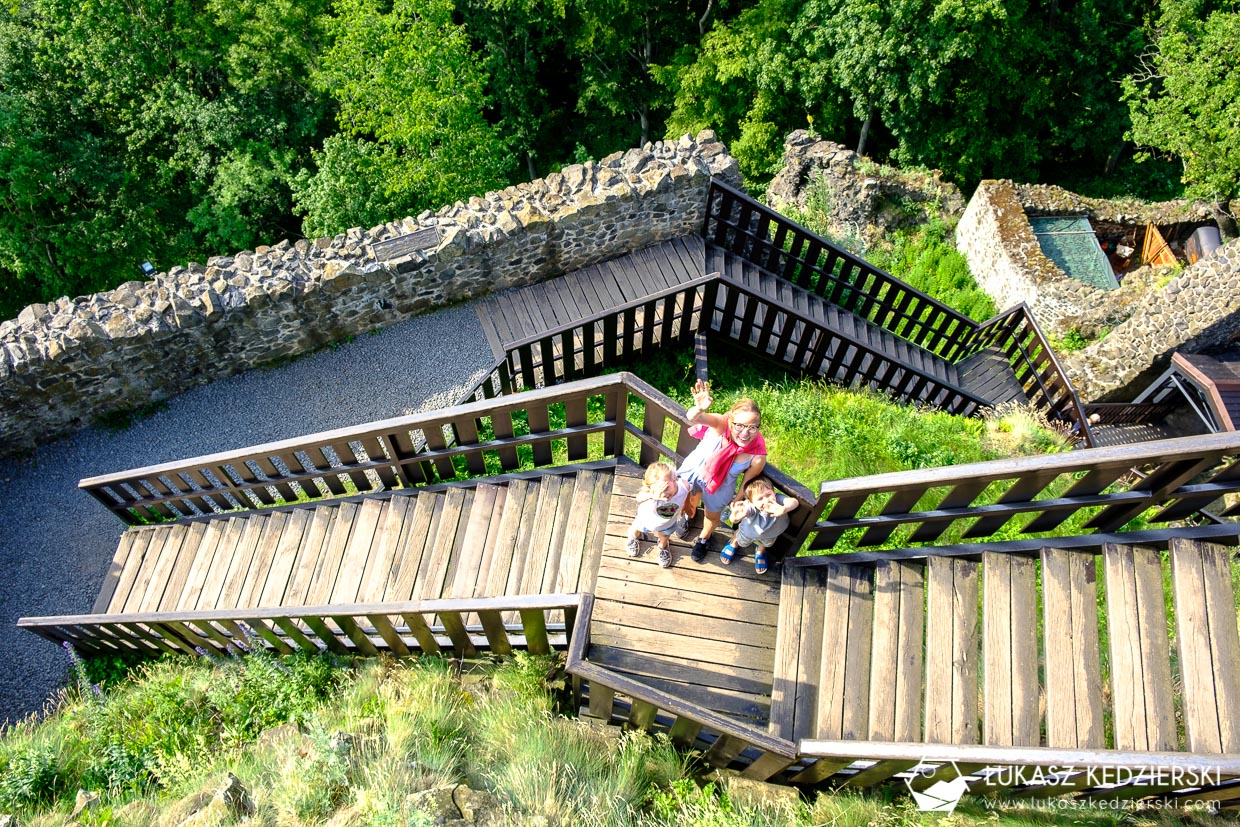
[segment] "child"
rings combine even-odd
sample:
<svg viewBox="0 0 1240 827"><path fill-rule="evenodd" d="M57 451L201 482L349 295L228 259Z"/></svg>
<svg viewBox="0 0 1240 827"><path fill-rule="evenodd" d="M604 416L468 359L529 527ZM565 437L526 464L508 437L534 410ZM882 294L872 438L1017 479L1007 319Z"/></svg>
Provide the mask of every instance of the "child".
<svg viewBox="0 0 1240 827"><path fill-rule="evenodd" d="M675 469L669 464L657 461L646 469L642 486L635 498L638 504L625 549L630 557L636 557L640 550L639 541L646 538L646 533L656 534L659 550L659 566L666 568L673 564L669 545L669 534L688 520L681 512L690 490L688 484L678 479Z"/></svg>
<svg viewBox="0 0 1240 827"><path fill-rule="evenodd" d="M733 539L721 550L721 559L724 564L731 564L737 550L756 544L754 559L756 572L761 575L767 571L768 562L765 553L781 533L788 527L789 521L786 515L800 504L798 500L777 493L768 478L758 477L744 485L744 497L731 505L731 517L737 527Z"/></svg>

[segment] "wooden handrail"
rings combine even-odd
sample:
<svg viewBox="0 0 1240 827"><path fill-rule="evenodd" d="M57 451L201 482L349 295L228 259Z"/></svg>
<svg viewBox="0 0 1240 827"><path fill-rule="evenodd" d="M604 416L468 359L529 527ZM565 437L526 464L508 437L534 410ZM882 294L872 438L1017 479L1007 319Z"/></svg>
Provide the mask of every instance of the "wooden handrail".
<svg viewBox="0 0 1240 827"><path fill-rule="evenodd" d="M865 529L857 544L862 546L883 544L901 526L918 524L909 542L933 542L956 522L976 520L965 533L965 539L983 539L999 531L1015 516L1032 512L1036 517L1019 529L1026 536L1053 530L1081 509L1101 507L1084 528L1111 533L1148 508L1167 504L1150 518L1153 522L1183 519L1221 495L1240 490L1240 434L1235 432L936 468L914 470L824 482L820 487L817 505L825 515L810 532L810 548L832 548L847 530ZM973 503L993 482L1014 481L996 502ZM1044 491L1063 479L1067 490L1049 499L1038 499ZM882 509L872 516L861 516L872 496ZM1135 466L1152 470L1136 479L1129 472ZM946 491L941 497L929 494L933 490Z"/></svg>
<svg viewBox="0 0 1240 827"><path fill-rule="evenodd" d="M1028 389L1029 377L1036 384L1044 409L1050 411L1055 417L1072 424L1074 432L1079 434L1086 447L1092 447L1095 443L1088 419L1078 395L1056 355L1046 339L1028 306L1022 302L981 324L966 347L964 359L992 345L1001 345L1010 360L1017 360L1017 377L1026 388L1026 395L1033 399ZM1022 341L1025 335L1031 336L1042 358L1036 360ZM1048 375L1059 387L1058 393L1047 384ZM992 331L1005 331L1003 337L991 337Z"/></svg>
<svg viewBox="0 0 1240 827"><path fill-rule="evenodd" d="M898 279L720 181L712 180L703 228L703 237L776 275L815 292L819 296L949 361L957 360L961 345L976 331L977 323L953 308ZM735 204L742 215L734 223L723 216L725 208L729 216ZM726 227L734 228L738 236L728 243ZM765 255L749 252L752 246L765 247ZM819 257L825 255L826 265L819 265ZM760 229L740 225L758 223Z"/></svg>
<svg viewBox="0 0 1240 827"><path fill-rule="evenodd" d="M439 599L379 603L267 608L237 608L195 611L28 617L19 619L17 626L57 643L69 644L91 653L158 655L164 653L210 656L225 656L263 646L287 655L298 649L313 652L325 648L343 655L355 651L372 656L384 649L403 655L412 651L403 639L410 636L423 651L437 652L446 646L470 655L482 645L504 653L512 647L511 633L525 636L526 647L541 654L551 650L547 632L560 630L546 620L547 611L565 612L564 634L568 645L582 601L580 593L483 598ZM517 613L522 621L518 626L503 623L501 615L506 612ZM480 624L466 627L465 615L477 614ZM429 624L427 618L440 617L440 625ZM391 619L399 616L405 625L397 627Z"/></svg>

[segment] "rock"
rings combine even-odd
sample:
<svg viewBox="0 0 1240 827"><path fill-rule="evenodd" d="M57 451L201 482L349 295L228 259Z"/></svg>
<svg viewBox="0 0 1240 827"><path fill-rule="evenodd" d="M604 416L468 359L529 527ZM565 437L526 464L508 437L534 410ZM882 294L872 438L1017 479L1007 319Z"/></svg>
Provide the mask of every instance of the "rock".
<svg viewBox="0 0 1240 827"><path fill-rule="evenodd" d="M783 166L767 189L768 200L777 209L808 209L812 190L819 200L815 205L826 214L832 236L854 238L868 246L892 231L924 223L935 218L953 223L965 210L965 200L954 184L943 181L939 172L908 172L875 164L839 144L817 139L804 130L796 130L785 138Z"/></svg>
<svg viewBox="0 0 1240 827"><path fill-rule="evenodd" d="M708 775L706 779L717 781L733 802L743 807L758 809L790 811L800 804L800 795L796 788L743 778L736 770L719 769Z"/></svg>
<svg viewBox="0 0 1240 827"><path fill-rule="evenodd" d="M462 820L462 815L455 802L454 793L456 785L441 785L409 795L405 800L405 809L407 813L420 813L427 817L430 824L440 827Z"/></svg>
<svg viewBox="0 0 1240 827"><path fill-rule="evenodd" d="M255 807L248 791L237 776L229 772L224 782L215 795L215 799L221 803L232 817L237 818L254 815Z"/></svg>
<svg viewBox="0 0 1240 827"><path fill-rule="evenodd" d="M0 814L0 827L20 827L20 824L16 816L9 814Z"/></svg>
<svg viewBox="0 0 1240 827"><path fill-rule="evenodd" d="M502 801L489 792L474 790L464 785L458 785L453 791L453 798L462 819L469 823L485 827L485 825L498 824L502 819Z"/></svg>
<svg viewBox="0 0 1240 827"><path fill-rule="evenodd" d="M100 800L100 796L97 792L78 789L76 796L74 809L71 811L70 820L76 820L86 812L97 808Z"/></svg>

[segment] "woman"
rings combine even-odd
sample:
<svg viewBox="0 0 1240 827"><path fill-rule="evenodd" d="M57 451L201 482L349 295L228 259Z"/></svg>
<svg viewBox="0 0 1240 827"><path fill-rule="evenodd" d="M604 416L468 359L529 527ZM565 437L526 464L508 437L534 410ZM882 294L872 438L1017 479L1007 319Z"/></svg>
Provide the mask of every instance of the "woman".
<svg viewBox="0 0 1240 827"><path fill-rule="evenodd" d="M766 463L766 445L760 432L761 416L758 406L752 399L744 398L737 401L726 415L707 412L712 403L708 383L698 380L693 389L694 404L686 413L688 420L696 426L694 433L702 441L685 459L676 473L690 485L692 499L685 507L685 513L691 517L696 511L697 497L701 498L705 512L702 529L691 550L691 558L698 563L703 562L711 546L711 537L721 521L721 512L735 497L738 480L745 484L761 473Z"/></svg>

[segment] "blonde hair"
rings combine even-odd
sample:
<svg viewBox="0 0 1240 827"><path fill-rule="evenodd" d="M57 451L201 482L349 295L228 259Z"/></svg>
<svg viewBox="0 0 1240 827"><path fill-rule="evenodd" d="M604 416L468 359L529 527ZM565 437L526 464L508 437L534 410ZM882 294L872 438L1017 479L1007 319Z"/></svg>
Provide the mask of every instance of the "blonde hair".
<svg viewBox="0 0 1240 827"><path fill-rule="evenodd" d="M758 424L760 427L762 417L758 404L751 398L745 397L736 400L728 412L727 416L730 422L734 414L740 412L751 412L758 416Z"/></svg>
<svg viewBox="0 0 1240 827"><path fill-rule="evenodd" d="M744 487L744 495L746 500L751 500L754 495L760 490L770 490L773 494L775 490L773 484L767 477L759 476L748 482Z"/></svg>
<svg viewBox="0 0 1240 827"><path fill-rule="evenodd" d="M676 474L675 468L667 463L659 461L648 466L645 471L641 488L638 494L639 498L643 495L652 496L661 496L664 492L668 481L675 478Z"/></svg>

